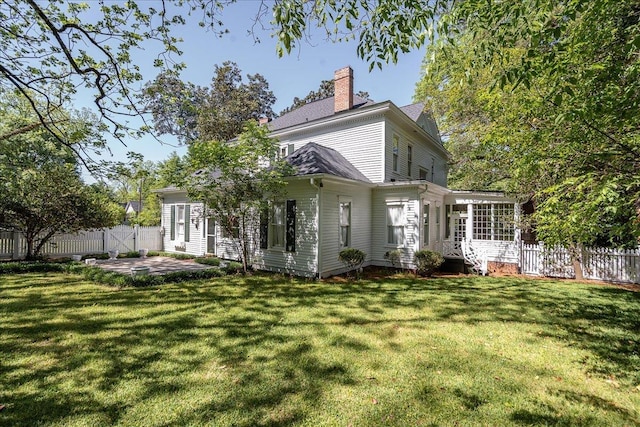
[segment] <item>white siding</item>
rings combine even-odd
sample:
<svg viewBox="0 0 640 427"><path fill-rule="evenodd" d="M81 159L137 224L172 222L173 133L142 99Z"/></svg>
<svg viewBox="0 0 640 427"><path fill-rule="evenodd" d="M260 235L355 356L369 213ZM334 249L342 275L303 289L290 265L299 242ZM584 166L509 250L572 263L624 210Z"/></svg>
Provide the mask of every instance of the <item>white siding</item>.
<svg viewBox="0 0 640 427"><path fill-rule="evenodd" d="M401 127L387 119L385 126L385 137L386 141L385 150L385 181L389 181L394 180L399 181L413 179L419 179L419 167L428 171L428 180L445 188L447 180L447 158L440 149L436 147L435 143L425 138L421 138L418 133L410 132ZM400 136L398 167L398 172L393 172L393 134ZM407 146L410 144L413 148L412 168L410 175L408 169ZM432 158L434 163L434 175L432 181L431 172Z"/></svg>
<svg viewBox="0 0 640 427"><path fill-rule="evenodd" d="M287 252L282 249L260 249L258 243L254 263L257 268L301 276L315 277L317 270L317 243L318 229L317 206L318 201L317 194L317 189L312 186L308 180L291 181L287 186L286 194L281 200L296 200L296 237L295 252ZM259 238L255 239L259 243Z"/></svg>
<svg viewBox="0 0 640 427"><path fill-rule="evenodd" d="M360 249L367 254L365 265L369 264L371 257L371 189L363 186L326 182L322 188L321 231L321 252L322 276L324 277L346 271L345 266L337 259L340 251L339 197L351 198L351 243L350 247Z"/></svg>
<svg viewBox="0 0 640 427"><path fill-rule="evenodd" d="M360 121L354 120L342 126L332 128L324 127L318 131L303 133L298 133L294 136L280 138L280 147L286 147L290 144L294 144L294 151L310 142L314 142L323 146L334 149L339 152L372 182L383 182L382 170L383 154L381 148L383 144L383 118L379 117Z"/></svg>
<svg viewBox="0 0 640 427"><path fill-rule="evenodd" d="M405 189L385 188L378 188L373 191L372 230L372 236L371 265L390 266L389 262L384 259L384 253L399 248L402 252L401 262L404 268L413 268L413 254L419 249L420 237L420 208L421 202L418 187ZM387 244L387 208L388 204L400 204L404 207L405 225L404 233L405 237L403 244L398 247Z"/></svg>
<svg viewBox="0 0 640 427"><path fill-rule="evenodd" d="M189 201L185 193L177 193L165 194L162 206L162 213L161 224L163 228L163 250L168 252L185 253L195 255L204 255L206 248L206 239L202 238L203 232L202 220L197 221L198 227L196 230L196 223L190 220L185 222L185 227L189 227L190 238L189 242L185 242L185 249L176 249L177 245L182 242L177 240L171 240L171 206L189 204L191 213L190 217L195 219L198 209L202 209L202 203Z"/></svg>

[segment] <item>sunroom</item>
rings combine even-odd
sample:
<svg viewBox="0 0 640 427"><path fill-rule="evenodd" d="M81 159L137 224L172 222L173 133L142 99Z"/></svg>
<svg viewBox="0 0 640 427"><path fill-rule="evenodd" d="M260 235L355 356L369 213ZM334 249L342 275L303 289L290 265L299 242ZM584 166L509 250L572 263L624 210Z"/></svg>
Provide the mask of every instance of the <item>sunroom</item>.
<svg viewBox="0 0 640 427"><path fill-rule="evenodd" d="M507 197L501 192L452 191L444 199L445 233L441 251L448 263L448 267L454 270L460 269L466 264L476 264L475 268L486 274L490 271L502 271L517 272L520 259L520 230L517 225L520 214L520 205L516 200Z"/></svg>

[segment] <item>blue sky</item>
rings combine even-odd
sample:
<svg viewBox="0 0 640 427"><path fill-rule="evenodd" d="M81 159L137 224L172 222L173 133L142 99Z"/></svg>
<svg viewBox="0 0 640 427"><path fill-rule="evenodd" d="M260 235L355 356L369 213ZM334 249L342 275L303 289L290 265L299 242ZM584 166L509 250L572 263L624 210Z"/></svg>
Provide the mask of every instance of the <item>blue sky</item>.
<svg viewBox="0 0 640 427"><path fill-rule="evenodd" d="M358 58L356 52L357 42L339 43L334 44L316 36L310 43L303 42L288 56L278 58L275 48L276 42L269 32L260 30L257 34L261 40L261 44L255 44L252 37L247 34L258 7L258 2L251 0L241 0L225 9L221 19L230 32L220 38L198 26L198 17L187 17L187 25L174 27L174 34L185 40L179 45L184 54L178 59L188 66L182 73L182 79L204 87L210 83L215 65L230 60L237 63L243 75L259 73L265 77L278 100L273 109L277 112L291 105L294 96L302 97L312 90L316 90L322 80L332 79L334 71L349 64L354 70L354 91L366 90L374 101L390 100L400 106L412 103L415 86L420 76L420 67L424 54L424 48L399 56L398 63L385 65L382 71L375 69L369 73L367 63ZM176 148L174 139L170 137L160 137L168 144L162 145L148 136L140 140L131 140L126 148L117 141L110 142L110 147L113 153L111 160L124 160L128 150L143 154L146 160L156 161L165 159L173 150L181 154L187 151L184 147ZM159 71L150 65L158 52L152 46L142 51L131 52L136 61L141 67L145 80L152 80Z"/></svg>

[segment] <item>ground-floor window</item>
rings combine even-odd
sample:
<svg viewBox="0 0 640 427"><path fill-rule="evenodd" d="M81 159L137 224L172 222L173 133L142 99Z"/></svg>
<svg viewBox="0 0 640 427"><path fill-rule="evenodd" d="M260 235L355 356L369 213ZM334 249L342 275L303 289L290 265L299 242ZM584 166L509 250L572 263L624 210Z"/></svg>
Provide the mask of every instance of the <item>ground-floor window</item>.
<svg viewBox="0 0 640 427"><path fill-rule="evenodd" d="M514 208L514 204L473 204L473 235L474 239L485 240L492 240L513 241L515 237Z"/></svg>
<svg viewBox="0 0 640 427"><path fill-rule="evenodd" d="M404 207L401 203L396 205L387 205L387 244L397 246L402 246L404 243Z"/></svg>
<svg viewBox="0 0 640 427"><path fill-rule="evenodd" d="M339 203L339 210L340 232L340 247L342 248L351 246L351 208L352 204L351 201L345 199L341 199Z"/></svg>
<svg viewBox="0 0 640 427"><path fill-rule="evenodd" d="M264 249L270 248L279 249L283 249L289 252L295 252L296 248L296 200L287 200L285 201L279 201L271 202L269 209L261 212L260 219L260 247Z"/></svg>
<svg viewBox="0 0 640 427"><path fill-rule="evenodd" d="M423 205L423 244L424 246L428 246L430 242L430 214L429 209L430 211L430 205L427 203Z"/></svg>
<svg viewBox="0 0 640 427"><path fill-rule="evenodd" d="M170 210L170 238L172 241L185 242L189 242L190 205L186 204L177 204L175 205L171 205Z"/></svg>
<svg viewBox="0 0 640 427"><path fill-rule="evenodd" d="M270 247L280 248L284 248L285 228L285 206L284 202L273 202L271 207L270 224Z"/></svg>

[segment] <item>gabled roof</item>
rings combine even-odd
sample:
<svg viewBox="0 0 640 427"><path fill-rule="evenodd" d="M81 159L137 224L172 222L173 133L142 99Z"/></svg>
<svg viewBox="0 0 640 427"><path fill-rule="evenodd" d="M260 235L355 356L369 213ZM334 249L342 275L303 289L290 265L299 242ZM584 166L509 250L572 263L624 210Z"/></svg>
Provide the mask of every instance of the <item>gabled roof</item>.
<svg viewBox="0 0 640 427"><path fill-rule="evenodd" d="M334 110L334 97L329 97L324 99L308 103L275 119L268 124L270 130L275 131L297 125L328 117L336 114ZM353 94L353 106L351 110L374 104L372 100L365 99Z"/></svg>
<svg viewBox="0 0 640 427"><path fill-rule="evenodd" d="M285 159L295 170L294 176L299 176L319 174L327 174L343 178L370 183L371 181L365 176L337 151L333 149L325 147L314 142L310 142L289 155Z"/></svg>
<svg viewBox="0 0 640 427"><path fill-rule="evenodd" d="M421 114L424 110L424 103L420 102L421 103L416 103L405 106L400 108L407 116L411 118L414 122L417 121Z"/></svg>
<svg viewBox="0 0 640 427"><path fill-rule="evenodd" d="M140 212L141 208L139 201L128 201L125 206L125 210L128 211L130 207L131 209L132 210L136 212Z"/></svg>

